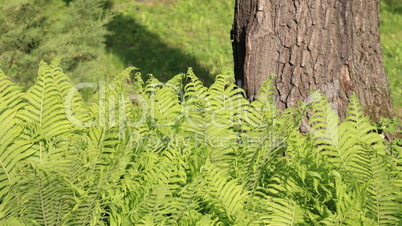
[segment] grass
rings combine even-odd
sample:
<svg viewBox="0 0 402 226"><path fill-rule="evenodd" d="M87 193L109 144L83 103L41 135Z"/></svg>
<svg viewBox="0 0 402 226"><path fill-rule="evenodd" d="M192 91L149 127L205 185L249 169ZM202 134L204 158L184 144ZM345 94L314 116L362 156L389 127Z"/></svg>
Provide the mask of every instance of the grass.
<svg viewBox="0 0 402 226"><path fill-rule="evenodd" d="M399 117L402 117L402 28L402 1L398 0L391 1L382 1L381 3L380 18L381 22L380 26L381 42L383 50L384 58L384 65L390 86L393 102L394 107Z"/></svg>
<svg viewBox="0 0 402 226"><path fill-rule="evenodd" d="M112 3L117 15L108 28L115 34L108 38L107 46L110 52L119 56L125 64L140 67L143 74L151 73L163 80L166 80L176 74L187 71L187 67L192 67L197 75L207 84L211 83L215 75L225 70L233 70L233 60L230 33L234 10L234 0L223 0L219 1L213 0L166 0L162 1L152 0L132 1L116 0Z"/></svg>

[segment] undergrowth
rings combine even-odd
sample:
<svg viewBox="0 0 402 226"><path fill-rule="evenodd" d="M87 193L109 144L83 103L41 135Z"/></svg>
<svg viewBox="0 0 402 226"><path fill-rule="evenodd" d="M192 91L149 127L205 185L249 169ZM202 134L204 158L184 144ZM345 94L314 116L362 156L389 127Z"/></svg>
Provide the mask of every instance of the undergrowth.
<svg viewBox="0 0 402 226"><path fill-rule="evenodd" d="M356 96L351 97L345 121L341 121L320 91L312 93L312 104L301 103L283 112L277 111L273 102L272 77L262 86L259 97L251 104L245 99L243 90L235 87L232 74L220 74L208 89L190 70L185 74L178 74L166 83L162 83L152 76L144 82L138 73L132 82L129 75L135 68L128 68L110 83L80 84L74 86L62 71L59 58L48 64L41 62L37 81L25 93L0 71L0 224L7 225L153 225L238 225L261 224L286 225L397 225L402 223L401 153L386 146L383 139L363 114L363 110ZM77 90L89 86L96 90L91 103L84 102ZM300 134L299 127L306 110L311 109L312 116L306 126L310 132Z"/></svg>

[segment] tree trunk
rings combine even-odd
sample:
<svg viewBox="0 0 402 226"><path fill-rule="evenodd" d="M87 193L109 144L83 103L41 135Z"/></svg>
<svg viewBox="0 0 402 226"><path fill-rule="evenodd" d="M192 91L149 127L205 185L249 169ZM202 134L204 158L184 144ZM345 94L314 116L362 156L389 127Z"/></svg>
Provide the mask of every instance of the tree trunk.
<svg viewBox="0 0 402 226"><path fill-rule="evenodd" d="M284 109L300 101L306 100L310 89L322 90L330 102L343 118L349 97L355 91L366 111L373 120L378 121L379 117L393 117L394 113L387 81L382 62L382 53L379 35L379 0L270 0L236 0L235 15L232 33L236 80L241 87L245 89L249 99L253 100L257 94L258 88L271 73L277 74L275 85L277 89L276 103L279 109Z"/></svg>

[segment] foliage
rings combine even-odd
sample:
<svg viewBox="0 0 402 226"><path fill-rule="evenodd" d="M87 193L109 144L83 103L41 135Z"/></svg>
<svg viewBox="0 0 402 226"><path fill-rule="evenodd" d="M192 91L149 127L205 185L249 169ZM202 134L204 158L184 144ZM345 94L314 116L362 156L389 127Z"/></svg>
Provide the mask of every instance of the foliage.
<svg viewBox="0 0 402 226"><path fill-rule="evenodd" d="M0 178L0 224L9 225L127 225L138 224L153 225L237 225L260 224L285 225L394 225L402 223L402 190L399 154L388 152L382 138L364 115L360 103L354 95L351 99L345 121L341 121L320 92L313 93L311 105L301 103L283 112L277 111L273 102L272 77L264 84L256 101L249 103L244 97L244 92L233 84L234 78L230 73L218 75L213 85L207 89L191 70L184 74L179 74L164 84L152 76L145 82L138 73L131 85L127 83L134 68L128 68L110 83L99 82L93 103L85 103L77 90L60 68L60 58L49 64L41 62L37 81L25 92L11 82L4 73L0 72ZM310 132L302 133L298 129L308 107L312 115L307 126ZM135 86L135 93L126 93Z"/></svg>
<svg viewBox="0 0 402 226"><path fill-rule="evenodd" d="M104 26L110 20L110 13L104 10L104 0L77 0L73 1L51 0L33 0L35 1L24 0L12 1L0 0L0 13L2 16L0 26L0 49L2 50L0 54L0 66L8 76L14 78L19 84L31 86L37 75L37 65L41 60L45 60L49 61L56 56L62 56L66 71L75 80L95 81L102 78L99 69L102 64L98 63L99 59L104 53L104 45L105 35L109 33ZM87 77L82 77L84 73Z"/></svg>

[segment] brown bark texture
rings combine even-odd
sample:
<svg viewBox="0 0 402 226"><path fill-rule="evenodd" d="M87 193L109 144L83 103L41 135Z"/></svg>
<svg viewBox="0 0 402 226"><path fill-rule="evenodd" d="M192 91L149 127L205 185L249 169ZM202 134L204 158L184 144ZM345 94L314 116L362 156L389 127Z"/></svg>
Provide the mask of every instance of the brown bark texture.
<svg viewBox="0 0 402 226"><path fill-rule="evenodd" d="M333 107L344 118L349 96L355 91L367 113L373 120L378 121L379 117L390 117L394 116L388 84L383 66L379 32L379 0L236 0L234 25L231 34L233 45L235 68L235 75L238 85L245 89L249 99L253 100L257 94L258 88L271 73L276 74L275 85L277 89L276 102L279 109L284 109L300 101L307 101L311 89L323 91Z"/></svg>

